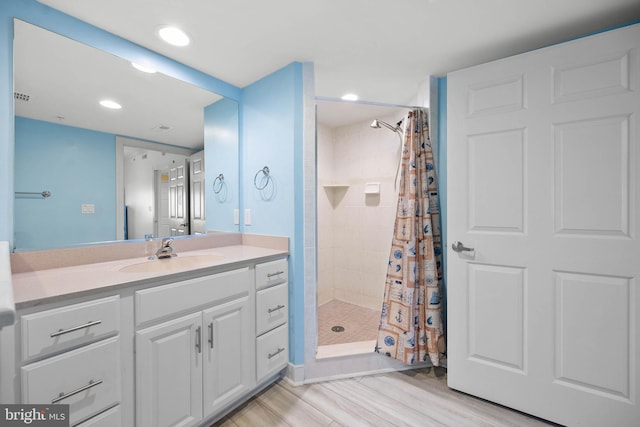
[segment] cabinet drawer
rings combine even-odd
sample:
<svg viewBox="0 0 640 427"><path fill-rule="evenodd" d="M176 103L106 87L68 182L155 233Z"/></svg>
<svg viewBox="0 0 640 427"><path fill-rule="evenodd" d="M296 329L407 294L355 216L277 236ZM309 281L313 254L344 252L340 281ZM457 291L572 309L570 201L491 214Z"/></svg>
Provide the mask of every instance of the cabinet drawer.
<svg viewBox="0 0 640 427"><path fill-rule="evenodd" d="M256 342L257 372L257 382L261 381L270 375L274 374L286 366L288 359L288 325L285 324L257 338Z"/></svg>
<svg viewBox="0 0 640 427"><path fill-rule="evenodd" d="M116 333L120 330L119 295L104 298L21 316L22 348L22 358L24 362L29 360L89 343Z"/></svg>
<svg viewBox="0 0 640 427"><path fill-rule="evenodd" d="M270 330L287 322L288 314L288 287L287 282L279 285L258 291L256 295L256 334L260 335Z"/></svg>
<svg viewBox="0 0 640 427"><path fill-rule="evenodd" d="M119 405L115 407L103 412L96 416L82 423L77 425L76 427L122 427L122 418L120 406Z"/></svg>
<svg viewBox="0 0 640 427"><path fill-rule="evenodd" d="M248 294L252 281L252 275L248 268L240 269L192 279L171 284L137 291L135 297L136 326L147 322L163 318L171 314L177 314L209 304L218 300L222 301Z"/></svg>
<svg viewBox="0 0 640 427"><path fill-rule="evenodd" d="M58 403L70 405L70 419L71 425L97 414L102 411L119 403L121 399L120 360L121 356L118 338L115 337L38 362L27 365L21 368L22 385L22 402L43 404Z"/></svg>
<svg viewBox="0 0 640 427"><path fill-rule="evenodd" d="M260 289L289 281L288 280L288 263L287 259L284 259L275 261L257 264L255 268L256 274L256 289Z"/></svg>

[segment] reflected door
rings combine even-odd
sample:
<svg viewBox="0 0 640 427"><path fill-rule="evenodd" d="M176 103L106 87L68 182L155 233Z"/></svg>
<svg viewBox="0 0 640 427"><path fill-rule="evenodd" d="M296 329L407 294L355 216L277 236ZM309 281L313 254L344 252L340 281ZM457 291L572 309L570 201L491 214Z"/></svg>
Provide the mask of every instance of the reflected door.
<svg viewBox="0 0 640 427"><path fill-rule="evenodd" d="M206 234L205 207L205 178L204 151L193 154L190 158L190 218L191 234Z"/></svg>
<svg viewBox="0 0 640 427"><path fill-rule="evenodd" d="M171 233L171 225L169 219L169 170L163 171L154 171L155 186L155 198L156 214L155 221L154 236L169 236Z"/></svg>
<svg viewBox="0 0 640 427"><path fill-rule="evenodd" d="M640 186L637 179L640 168L640 24L448 74L448 279L448 386L565 425L638 425L640 414L637 392L640 386L639 316L640 296Z"/></svg>
<svg viewBox="0 0 640 427"><path fill-rule="evenodd" d="M190 234L189 219L189 187L188 189L189 177L188 173L189 167L188 159L169 169L169 214L170 236L180 236Z"/></svg>

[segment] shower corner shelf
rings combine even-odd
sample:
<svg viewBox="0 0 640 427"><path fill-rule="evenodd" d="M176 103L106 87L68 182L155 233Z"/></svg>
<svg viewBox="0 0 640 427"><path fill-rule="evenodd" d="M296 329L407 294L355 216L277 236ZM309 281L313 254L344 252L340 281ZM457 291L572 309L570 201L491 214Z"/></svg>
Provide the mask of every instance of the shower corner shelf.
<svg viewBox="0 0 640 427"><path fill-rule="evenodd" d="M350 185L345 183L325 183L320 185L322 185L329 200L334 209L341 201L349 189Z"/></svg>
<svg viewBox="0 0 640 427"><path fill-rule="evenodd" d="M326 183L321 185L325 188L332 189L348 188L351 185L344 183Z"/></svg>

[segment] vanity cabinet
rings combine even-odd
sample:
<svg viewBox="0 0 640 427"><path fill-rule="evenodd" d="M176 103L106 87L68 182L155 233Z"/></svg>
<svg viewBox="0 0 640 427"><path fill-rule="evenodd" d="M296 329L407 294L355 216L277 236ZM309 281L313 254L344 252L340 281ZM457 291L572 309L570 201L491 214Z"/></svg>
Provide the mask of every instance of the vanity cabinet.
<svg viewBox="0 0 640 427"><path fill-rule="evenodd" d="M136 304L142 314L148 308L164 314L160 318L194 308L195 312L136 331L137 423L139 427L153 426L196 425L201 420L209 417L249 392L255 386L254 347L252 337L255 333L252 323L253 271L247 268L236 270L141 291L136 294ZM179 293L189 297L180 299L175 298ZM151 321L154 317L145 316L143 321Z"/></svg>
<svg viewBox="0 0 640 427"><path fill-rule="evenodd" d="M0 396L3 403L70 404L71 427L114 427L207 426L276 378L288 363L288 261L281 257L274 261L261 262L247 260L203 272L183 272L170 278L164 276L123 286L101 293L91 291L64 301L60 300L18 309L17 324L0 330L0 346L4 349L0 365Z"/></svg>

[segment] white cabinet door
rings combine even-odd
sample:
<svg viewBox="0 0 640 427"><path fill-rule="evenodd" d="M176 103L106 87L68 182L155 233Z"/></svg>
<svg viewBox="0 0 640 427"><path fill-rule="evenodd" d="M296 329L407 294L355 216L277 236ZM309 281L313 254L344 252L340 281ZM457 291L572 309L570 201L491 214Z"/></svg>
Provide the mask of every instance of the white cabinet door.
<svg viewBox="0 0 640 427"><path fill-rule="evenodd" d="M203 332L204 378L204 418L225 406L251 389L255 384L255 347L254 340L255 332L251 325L254 319L248 297L244 297L225 304L211 308L203 312Z"/></svg>
<svg viewBox="0 0 640 427"><path fill-rule="evenodd" d="M198 312L142 330L136 333L136 345L137 427L185 426L194 425L202 418L202 352L203 347L201 329L202 313Z"/></svg>
<svg viewBox="0 0 640 427"><path fill-rule="evenodd" d="M635 25L453 73L448 75L448 276L447 280L449 357L448 378L450 387L566 425L603 426L639 426L640 353L638 335L640 331L640 184L640 25ZM453 252L451 244L457 241L476 251Z"/></svg>

